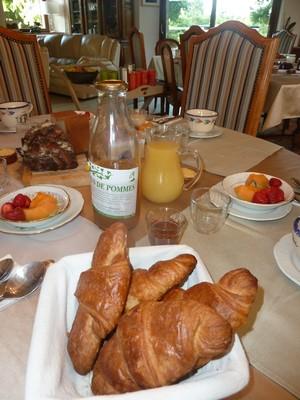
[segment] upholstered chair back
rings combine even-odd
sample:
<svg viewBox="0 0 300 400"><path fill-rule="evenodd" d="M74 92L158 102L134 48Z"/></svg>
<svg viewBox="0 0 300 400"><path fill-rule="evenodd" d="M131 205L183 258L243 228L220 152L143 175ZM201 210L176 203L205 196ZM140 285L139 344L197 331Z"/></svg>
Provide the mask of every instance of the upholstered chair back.
<svg viewBox="0 0 300 400"><path fill-rule="evenodd" d="M48 92L46 80L38 45L35 35L29 35L16 32L0 27L0 102L17 101L27 101L32 103L33 107L32 115L47 114L51 112L51 107Z"/></svg>
<svg viewBox="0 0 300 400"><path fill-rule="evenodd" d="M136 29L138 28L134 28L130 31L129 36L129 44L131 59L132 63L135 65L136 69L147 69L145 51L144 41L144 37L143 33L140 32Z"/></svg>
<svg viewBox="0 0 300 400"><path fill-rule="evenodd" d="M296 39L296 35L284 29L280 31L273 34L272 37L276 37L279 38L279 43L278 52L281 54L287 54L291 53Z"/></svg>
<svg viewBox="0 0 300 400"><path fill-rule="evenodd" d="M196 25L192 25L184 32L180 35L180 52L182 68L182 77L184 82L184 80L185 75L187 58L188 55L189 45L190 38L196 35L200 35L205 32L200 26Z"/></svg>
<svg viewBox="0 0 300 400"><path fill-rule="evenodd" d="M182 111L193 108L210 109L219 112L217 125L254 135L256 135L260 118L262 112L278 44L278 40L265 38L254 30L239 22L229 21L204 33L200 36L191 38L191 44L187 65L186 80L184 84L183 103Z"/></svg>

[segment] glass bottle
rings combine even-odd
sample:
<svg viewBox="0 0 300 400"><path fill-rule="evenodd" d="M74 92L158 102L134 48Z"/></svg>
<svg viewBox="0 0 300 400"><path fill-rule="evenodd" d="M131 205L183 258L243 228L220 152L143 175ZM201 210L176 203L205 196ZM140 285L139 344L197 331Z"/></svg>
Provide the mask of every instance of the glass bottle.
<svg viewBox="0 0 300 400"><path fill-rule="evenodd" d="M96 117L92 127L89 146L89 160L91 184L92 201L96 223L100 228L104 229L117 220L124 222L130 230L137 224L139 215L139 185L140 165L136 132L128 116L126 97L127 85L121 80L106 80L97 84L98 94L98 108Z"/></svg>

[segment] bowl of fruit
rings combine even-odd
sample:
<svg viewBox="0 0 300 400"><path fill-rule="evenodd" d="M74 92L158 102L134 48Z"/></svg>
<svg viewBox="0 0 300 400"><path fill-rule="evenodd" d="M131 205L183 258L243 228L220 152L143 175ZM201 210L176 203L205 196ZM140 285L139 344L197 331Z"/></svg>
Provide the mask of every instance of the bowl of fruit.
<svg viewBox="0 0 300 400"><path fill-rule="evenodd" d="M77 66L74 66L70 67L65 67L64 71L67 76L72 83L79 84L90 84L94 83L96 79L98 74L98 70L94 68L90 67Z"/></svg>
<svg viewBox="0 0 300 400"><path fill-rule="evenodd" d="M267 211L284 205L292 201L294 197L294 192L292 187L285 181L279 178L269 175L256 172L245 172L231 175L223 179L223 189L231 197L233 202L242 206L258 211Z"/></svg>
<svg viewBox="0 0 300 400"><path fill-rule="evenodd" d="M68 193L61 188L48 185L38 185L36 186L30 186L5 195L0 198L0 219L1 221L13 226L25 229L47 224L60 216L68 208L70 201Z"/></svg>

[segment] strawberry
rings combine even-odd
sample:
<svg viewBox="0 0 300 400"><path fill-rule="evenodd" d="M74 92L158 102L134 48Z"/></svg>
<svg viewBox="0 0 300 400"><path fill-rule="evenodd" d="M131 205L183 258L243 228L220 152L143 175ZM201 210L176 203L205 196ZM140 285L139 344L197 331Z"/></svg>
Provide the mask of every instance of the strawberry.
<svg viewBox="0 0 300 400"><path fill-rule="evenodd" d="M16 221L24 221L25 219L25 214L23 209L19 207L17 207L13 209L13 210L6 213L5 218L9 220Z"/></svg>
<svg viewBox="0 0 300 400"><path fill-rule="evenodd" d="M1 208L1 216L5 218L6 218L7 213L12 212L14 208L13 203L9 202L7 202L3 204Z"/></svg>
<svg viewBox="0 0 300 400"><path fill-rule="evenodd" d="M13 204L16 209L16 207L25 208L29 208L31 201L31 199L27 196L20 193L16 195L13 200Z"/></svg>
<svg viewBox="0 0 300 400"><path fill-rule="evenodd" d="M269 188L268 196L269 200L269 202L273 204L276 203L283 201L284 201L284 194L283 190L276 186L273 186Z"/></svg>
<svg viewBox="0 0 300 400"><path fill-rule="evenodd" d="M262 189L262 190L255 192L254 197L253 195L252 201L253 203L268 204L269 202L268 193L267 195L266 189Z"/></svg>
<svg viewBox="0 0 300 400"><path fill-rule="evenodd" d="M282 185L282 181L280 179L276 178L271 178L269 181L269 185L272 187L280 187Z"/></svg>

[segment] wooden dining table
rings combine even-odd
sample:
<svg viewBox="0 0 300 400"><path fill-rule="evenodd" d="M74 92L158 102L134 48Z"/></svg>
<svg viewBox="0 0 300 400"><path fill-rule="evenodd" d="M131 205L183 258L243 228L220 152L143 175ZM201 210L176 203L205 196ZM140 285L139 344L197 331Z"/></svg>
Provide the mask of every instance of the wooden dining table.
<svg viewBox="0 0 300 400"><path fill-rule="evenodd" d="M35 311L38 300L38 292L29 298L6 309L0 311L0 321L4 337L0 333L1 341L6 340L5 352L0 350L1 381L0 390L0 399L17 400L24 398L24 385L26 366L26 359L29 346ZM272 379L255 367L250 366L250 383L240 392L227 398L233 400L248 400L252 399L259 400L267 399L278 400L290 400L298 398L273 378ZM285 149L281 148L252 167L251 170L280 177L290 182L292 176L299 176L300 166L300 156ZM137 226L129 231L129 238L130 246L135 246L140 244L142 239L147 244L147 236L145 218L145 213L151 208L155 208L160 205L152 203L141 197L140 202L140 217ZM94 217L91 199L91 193L89 185L75 187L83 195L84 203L80 217L94 223ZM210 187L222 181L223 176L205 171L197 185ZM184 192L178 199L168 205L177 207L181 210L186 210L190 201L190 191ZM15 179L21 179L22 166L20 161L9 166L9 175ZM6 253L1 244L3 239L13 242L15 240L14 235L0 234L0 257ZM278 268L276 272L276 279L285 281L287 279ZM193 240L201 242L203 237L195 231ZM214 276L213 266L209 265L208 270ZM288 282L288 284L294 285L293 290L299 290L296 284ZM36 249L32 248L32 258L34 258ZM256 330L255 320L251 329ZM26 321L26 328L22 328L23 322ZM234 251L239 252L238 244ZM285 342L278 345L284 347ZM60 247L65 246L62 241ZM92 251L88 247L85 251ZM211 236L212 242L215 237ZM257 142L258 147L261 142ZM46 242L41 244L46 246ZM271 335L272 331L267 333Z"/></svg>

